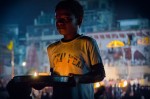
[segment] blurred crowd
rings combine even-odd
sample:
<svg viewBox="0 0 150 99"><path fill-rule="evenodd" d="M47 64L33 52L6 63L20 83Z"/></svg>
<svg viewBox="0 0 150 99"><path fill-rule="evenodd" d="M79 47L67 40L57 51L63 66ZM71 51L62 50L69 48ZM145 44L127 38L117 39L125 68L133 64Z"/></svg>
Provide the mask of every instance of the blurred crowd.
<svg viewBox="0 0 150 99"><path fill-rule="evenodd" d="M94 89L96 90L95 93L95 99L150 99L150 86L142 86L139 84L135 84L131 85L130 83L125 87L119 87L115 85L116 86L109 85L111 86L99 86L101 87Z"/></svg>
<svg viewBox="0 0 150 99"><path fill-rule="evenodd" d="M94 88L95 90L95 99L150 99L150 86L145 86L138 83L132 83L128 82L127 81L126 86L120 86L120 85L116 83L110 84L110 83L106 85L107 84L102 84L99 86ZM31 93L32 99L52 99L53 89L52 87L46 87L41 90L36 90L32 88L32 92ZM10 99L8 98L9 96L7 90L6 91L6 86L8 82L9 81L3 78L0 78L0 99Z"/></svg>

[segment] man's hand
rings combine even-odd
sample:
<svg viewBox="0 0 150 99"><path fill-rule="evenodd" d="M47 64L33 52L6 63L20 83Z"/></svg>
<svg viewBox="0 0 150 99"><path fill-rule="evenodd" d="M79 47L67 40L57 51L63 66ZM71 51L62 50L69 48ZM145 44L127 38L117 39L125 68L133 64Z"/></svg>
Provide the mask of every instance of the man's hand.
<svg viewBox="0 0 150 99"><path fill-rule="evenodd" d="M91 66L91 71L89 73L85 74L71 74L68 76L73 76L75 79L76 83L93 83L98 82L103 80L105 76L105 72L104 69L103 64L99 63L100 64L97 64L93 66Z"/></svg>

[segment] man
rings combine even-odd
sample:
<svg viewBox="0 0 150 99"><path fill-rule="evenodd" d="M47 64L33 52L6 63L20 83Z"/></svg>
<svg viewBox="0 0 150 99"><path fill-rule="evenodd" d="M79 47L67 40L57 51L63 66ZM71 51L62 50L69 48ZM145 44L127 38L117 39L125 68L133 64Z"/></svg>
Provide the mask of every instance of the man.
<svg viewBox="0 0 150 99"><path fill-rule="evenodd" d="M56 6L55 10L56 26L58 31L63 37L61 40L49 45L47 48L48 55L50 63L51 69L51 74L53 75L66 76L71 76L69 75L75 76L77 82L79 83L74 87L53 87L53 99L94 99L94 94L93 83L98 81L102 81L104 79L105 75L104 67L101 59L97 43L96 42L93 38L87 36L81 35L77 32L80 27L82 22L83 16L84 13L83 8L80 4L80 3L74 0L64 0L59 2Z"/></svg>

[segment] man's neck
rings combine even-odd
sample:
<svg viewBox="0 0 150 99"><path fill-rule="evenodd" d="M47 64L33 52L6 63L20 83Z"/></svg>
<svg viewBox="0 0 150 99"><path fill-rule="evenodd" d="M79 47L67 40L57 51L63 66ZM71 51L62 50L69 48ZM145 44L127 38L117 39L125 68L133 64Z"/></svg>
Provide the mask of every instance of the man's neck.
<svg viewBox="0 0 150 99"><path fill-rule="evenodd" d="M76 33L78 34L76 34L71 37L65 37L64 35L64 39L63 37L62 41L65 42L71 41L80 36L80 34Z"/></svg>

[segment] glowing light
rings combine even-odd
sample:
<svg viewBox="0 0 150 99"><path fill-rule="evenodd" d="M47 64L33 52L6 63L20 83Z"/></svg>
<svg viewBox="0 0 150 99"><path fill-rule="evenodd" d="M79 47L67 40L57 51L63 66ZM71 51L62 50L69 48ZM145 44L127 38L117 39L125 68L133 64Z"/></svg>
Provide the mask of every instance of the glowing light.
<svg viewBox="0 0 150 99"><path fill-rule="evenodd" d="M38 75L37 71L36 73L35 71L34 76L37 77Z"/></svg>
<svg viewBox="0 0 150 99"><path fill-rule="evenodd" d="M129 83L125 80L121 80L118 84L118 87L126 87L128 84Z"/></svg>
<svg viewBox="0 0 150 99"><path fill-rule="evenodd" d="M23 62L22 65L24 68L26 66L26 62Z"/></svg>
<svg viewBox="0 0 150 99"><path fill-rule="evenodd" d="M126 79L123 83L123 87L126 87L128 83L127 83Z"/></svg>
<svg viewBox="0 0 150 99"><path fill-rule="evenodd" d="M94 84L96 85L93 87L98 88L100 87L100 83L98 82Z"/></svg>

